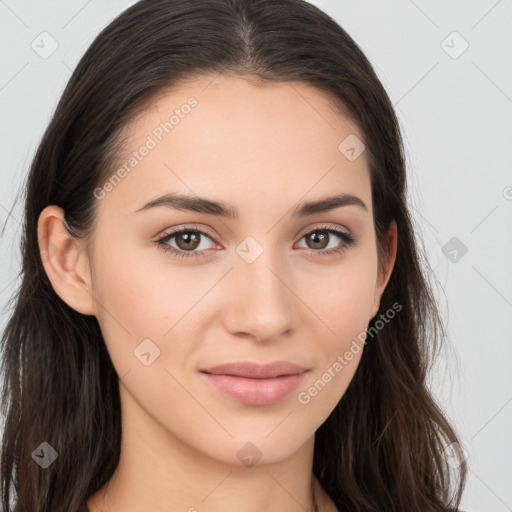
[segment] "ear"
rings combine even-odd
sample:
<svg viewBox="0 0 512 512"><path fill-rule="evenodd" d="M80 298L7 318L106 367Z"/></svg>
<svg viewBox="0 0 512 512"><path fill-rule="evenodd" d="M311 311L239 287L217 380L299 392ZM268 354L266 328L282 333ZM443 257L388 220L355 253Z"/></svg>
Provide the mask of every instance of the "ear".
<svg viewBox="0 0 512 512"><path fill-rule="evenodd" d="M89 261L83 240L73 237L66 228L64 221L64 211L58 206L52 205L45 208L41 213L38 220L38 240L41 257L44 268L54 290L63 301L78 312L87 315L95 315L96 311L92 288Z"/></svg>
<svg viewBox="0 0 512 512"><path fill-rule="evenodd" d="M380 306L380 301L383 293L390 278L396 260L397 242L397 228L396 221L393 219L390 223L388 230L387 237L388 254L386 259L383 263L378 265L378 276L374 296L374 302L371 310L370 319L372 319L377 313Z"/></svg>

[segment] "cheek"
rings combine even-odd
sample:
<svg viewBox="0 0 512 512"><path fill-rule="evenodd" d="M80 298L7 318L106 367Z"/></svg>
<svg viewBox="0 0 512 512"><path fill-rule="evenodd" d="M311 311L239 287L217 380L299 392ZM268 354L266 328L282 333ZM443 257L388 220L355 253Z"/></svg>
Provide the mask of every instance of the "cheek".
<svg viewBox="0 0 512 512"><path fill-rule="evenodd" d="M95 281L95 294L99 303L99 313L106 323L118 321L129 332L143 333L144 327L164 334L164 329L168 328L174 317L184 313L186 305L201 292L200 286L190 273L178 266L174 268L165 264L165 254L161 249L148 247L137 247L133 245L123 244L122 234L117 239L102 243L96 250L94 267ZM126 239L133 235L125 234Z"/></svg>
<svg viewBox="0 0 512 512"><path fill-rule="evenodd" d="M186 349L187 344L171 344L176 337L184 338L195 318L196 308L218 277L214 276L210 279L197 279L197 271L190 267L172 267L164 264L158 265L150 262L132 249L114 251L106 249L97 253L94 271L94 291L97 302L97 316L104 339L114 365L120 375L139 365L140 361L136 359L138 352L151 352L151 357L158 356L154 363L167 365L171 361L182 357L179 352ZM172 351L166 350L170 343L173 347ZM162 260L158 253L155 259ZM111 247L121 247L113 243Z"/></svg>
<svg viewBox="0 0 512 512"><path fill-rule="evenodd" d="M163 286L153 278L147 267L132 248L123 247L120 240L113 240L108 244L98 244L95 254L94 265L94 292L97 303L97 317L106 344L116 368L120 374L133 364L133 350L146 338L160 338L164 330L164 316L166 312L161 296Z"/></svg>
<svg viewBox="0 0 512 512"><path fill-rule="evenodd" d="M371 263L360 260L352 264L342 265L339 269L324 275L317 279L309 279L303 283L302 296L307 298L307 303L313 312L324 325L326 334L330 334L339 340L346 340L348 335L353 333L354 329L364 329L370 320L371 308L374 298L376 279L376 272Z"/></svg>
<svg viewBox="0 0 512 512"><path fill-rule="evenodd" d="M337 285L333 282L328 294L322 296L318 293L316 314L321 320L321 325L313 331L317 350L317 359L314 371L297 396L298 403L311 413L318 423L325 421L347 390L356 372L364 349L365 331L370 318L370 305L373 294L372 284L369 279L362 278L359 274L354 273L346 277Z"/></svg>
<svg viewBox="0 0 512 512"><path fill-rule="evenodd" d="M350 383L359 363L364 347L365 331L369 323L374 296L376 273L371 258L361 257L340 268L334 279L317 279L313 288L309 287L309 295L303 295L310 298L312 314L311 318L318 326L315 330L315 342L319 350L318 364L314 375L308 384L316 386L311 391L312 396L326 388L322 400L327 410L335 405Z"/></svg>

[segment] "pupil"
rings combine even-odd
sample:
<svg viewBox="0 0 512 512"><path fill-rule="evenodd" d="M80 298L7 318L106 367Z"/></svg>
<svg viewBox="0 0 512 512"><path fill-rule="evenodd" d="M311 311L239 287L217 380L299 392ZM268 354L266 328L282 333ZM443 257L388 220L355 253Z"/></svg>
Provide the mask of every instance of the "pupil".
<svg viewBox="0 0 512 512"><path fill-rule="evenodd" d="M188 249L192 248L192 249L196 248L199 244L199 237L197 234L189 232L179 234L178 238L178 244L181 248ZM179 241L183 239L185 239L185 247L181 247L182 243L181 245L179 242ZM197 240L190 240L194 238Z"/></svg>
<svg viewBox="0 0 512 512"><path fill-rule="evenodd" d="M323 231L319 231L310 235L310 237L313 241L313 244L320 244L320 247L314 247L317 248L323 248L325 247L325 243L323 244L321 243L326 241L327 239L327 234Z"/></svg>

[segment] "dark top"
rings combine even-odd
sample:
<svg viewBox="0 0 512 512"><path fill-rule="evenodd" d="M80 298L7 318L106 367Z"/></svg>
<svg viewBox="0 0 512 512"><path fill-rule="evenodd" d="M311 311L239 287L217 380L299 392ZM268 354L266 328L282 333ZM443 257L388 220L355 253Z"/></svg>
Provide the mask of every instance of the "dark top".
<svg viewBox="0 0 512 512"><path fill-rule="evenodd" d="M78 511L79 512L90 512L87 505L87 501L84 501L84 502ZM459 510L459 512L463 512L465 511Z"/></svg>

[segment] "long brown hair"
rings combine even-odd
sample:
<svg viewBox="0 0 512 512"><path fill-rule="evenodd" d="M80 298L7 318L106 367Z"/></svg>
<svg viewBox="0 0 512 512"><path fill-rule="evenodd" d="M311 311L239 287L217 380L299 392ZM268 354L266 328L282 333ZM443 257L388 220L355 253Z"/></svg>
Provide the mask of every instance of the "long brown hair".
<svg viewBox="0 0 512 512"><path fill-rule="evenodd" d="M387 228L394 218L399 232L396 264L369 329L376 333L368 342L353 380L332 413L316 432L313 472L340 510L369 511L457 511L466 479L466 462L452 468L443 455L444 447L460 441L428 390L425 379L446 332L423 267L406 198L406 168L400 127L388 95L361 49L332 18L304 0L142 0L124 11L99 34L78 63L50 121L31 164L25 190L21 282L13 297L14 307L2 337L3 407L5 422L2 443L1 477L3 510L21 512L72 512L111 478L120 458L121 425L119 383L95 317L82 315L65 304L54 291L45 272L38 247L37 224L41 211L50 204L61 206L72 234L86 238L93 228L96 202L94 191L112 174L123 127L159 94L183 80L211 72L258 77L269 82L301 81L322 90L359 128L364 137L370 170L375 230L380 262L385 261ZM47 469L36 463L37 450L48 453L47 442L59 456ZM402 310L381 329L375 323L398 302ZM9 507L16 493L15 508Z"/></svg>

